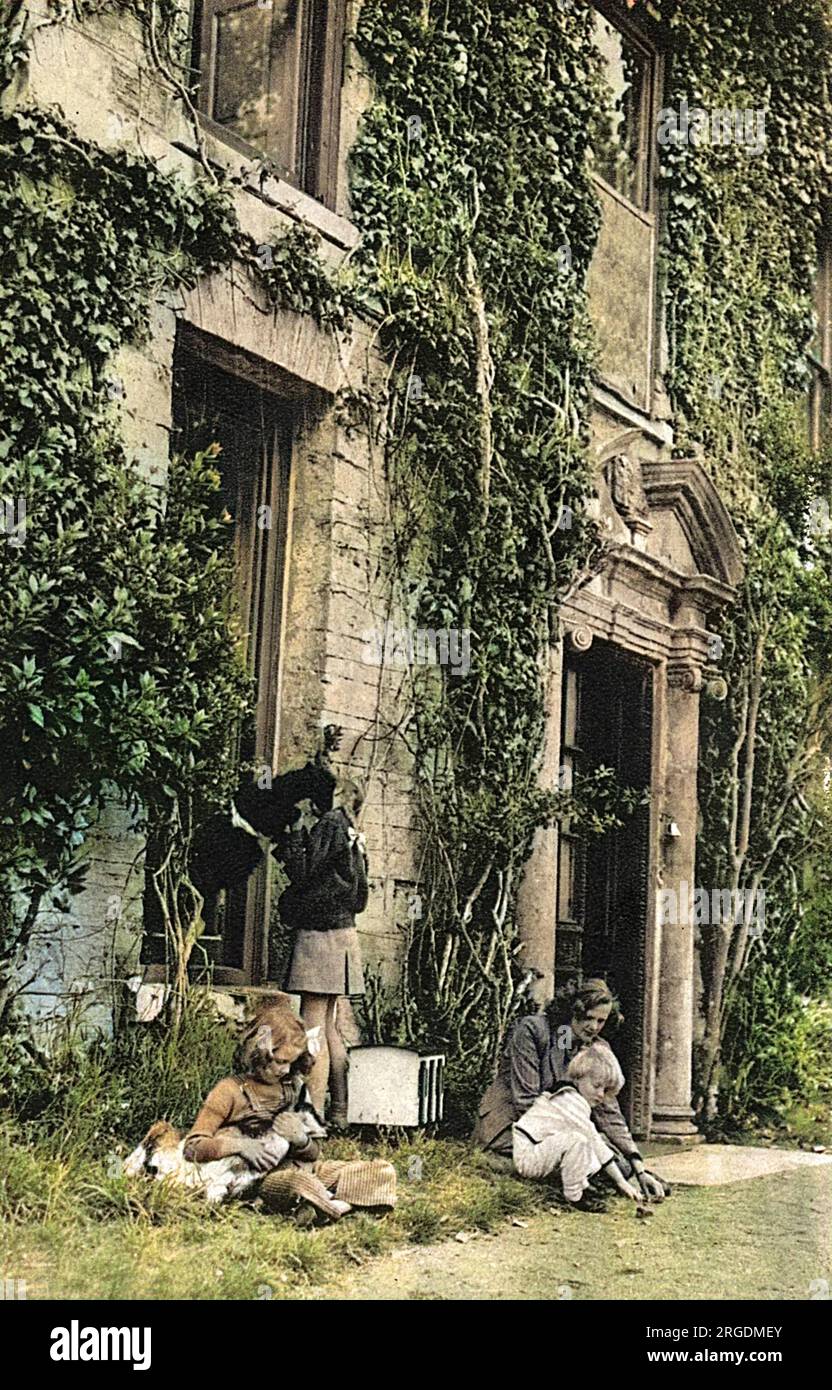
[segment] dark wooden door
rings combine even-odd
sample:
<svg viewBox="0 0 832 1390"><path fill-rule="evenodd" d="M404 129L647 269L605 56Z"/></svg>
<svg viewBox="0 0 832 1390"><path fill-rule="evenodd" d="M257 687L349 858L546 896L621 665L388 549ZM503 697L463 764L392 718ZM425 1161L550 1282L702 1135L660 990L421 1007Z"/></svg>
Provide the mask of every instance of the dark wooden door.
<svg viewBox="0 0 832 1390"><path fill-rule="evenodd" d="M622 827L599 836L581 838L567 823L560 837L556 963L556 982L600 976L606 979L621 1002L625 1023L612 1041L629 1083L622 1099L638 1126L644 1093L644 1044L649 854L649 808L644 804L628 817ZM562 726L563 761L568 778L601 766L613 768L621 785L646 790L651 778L653 666L630 658L610 645L596 640L588 652L568 655L565 662Z"/></svg>

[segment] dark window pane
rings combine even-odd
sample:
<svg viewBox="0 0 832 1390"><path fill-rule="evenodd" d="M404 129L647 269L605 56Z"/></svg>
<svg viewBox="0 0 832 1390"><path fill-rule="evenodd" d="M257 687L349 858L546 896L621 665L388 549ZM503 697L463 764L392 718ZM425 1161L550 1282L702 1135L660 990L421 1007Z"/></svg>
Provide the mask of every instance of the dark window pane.
<svg viewBox="0 0 832 1390"><path fill-rule="evenodd" d="M299 6L295 0L252 0L252 2L214 12L214 51L215 77L210 114L214 120L234 131L237 135L288 165L292 162L294 138L295 90L296 79L293 60Z"/></svg>
<svg viewBox="0 0 832 1390"><path fill-rule="evenodd" d="M284 567L285 528L293 421L290 403L213 365L179 338L174 359L173 448L189 456L214 444L221 445L215 464L221 480L221 499L234 524L235 592L241 646L258 692L255 724L236 731L238 760L272 766L277 714L277 677ZM269 866L266 862L245 882L204 902L205 929L191 964L195 978L210 964L219 971L234 972L226 983L255 978L264 966L261 953L269 907ZM166 955L164 927L149 872L161 862L161 845L151 837L148 852L145 900L145 931L142 960L163 965Z"/></svg>

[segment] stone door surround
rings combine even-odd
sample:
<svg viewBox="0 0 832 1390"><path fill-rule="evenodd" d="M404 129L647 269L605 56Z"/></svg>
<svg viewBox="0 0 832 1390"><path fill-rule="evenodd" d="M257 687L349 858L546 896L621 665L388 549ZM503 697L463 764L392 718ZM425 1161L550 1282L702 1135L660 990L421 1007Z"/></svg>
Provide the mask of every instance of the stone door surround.
<svg viewBox="0 0 832 1390"><path fill-rule="evenodd" d="M634 1126L654 1138L695 1134L691 1104L691 1061L694 1013L694 929L690 922L662 925L657 918L658 888L695 883L699 706L700 693L725 694L718 668L719 642L708 629L714 614L733 600L743 574L742 553L727 510L700 459L641 459L631 450L638 432L608 443L598 455L602 526L611 533L603 569L563 605L561 615L566 642L584 651L598 638L649 660L654 667L652 794L644 1020L641 1075L630 1077ZM553 663L553 680L560 681L560 661Z"/></svg>

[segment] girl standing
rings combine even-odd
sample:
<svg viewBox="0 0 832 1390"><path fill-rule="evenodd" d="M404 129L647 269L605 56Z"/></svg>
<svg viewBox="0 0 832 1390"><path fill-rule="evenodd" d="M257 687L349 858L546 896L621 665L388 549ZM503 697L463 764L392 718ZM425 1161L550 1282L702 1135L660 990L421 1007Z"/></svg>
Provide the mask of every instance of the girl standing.
<svg viewBox="0 0 832 1390"><path fill-rule="evenodd" d="M338 786L333 809L322 816L310 832L302 854L293 855L290 868L291 882L279 901L281 921L295 931L294 947L285 989L301 995L301 1013L306 1029L321 1027L322 1046L307 1082L314 1107L322 1114L328 1088L331 1096L329 1123L339 1129L347 1124L347 1053L337 1023L338 998L364 994L363 972L355 916L365 909L368 897L368 869L364 838L353 824L363 805L363 794L357 783L344 781Z"/></svg>

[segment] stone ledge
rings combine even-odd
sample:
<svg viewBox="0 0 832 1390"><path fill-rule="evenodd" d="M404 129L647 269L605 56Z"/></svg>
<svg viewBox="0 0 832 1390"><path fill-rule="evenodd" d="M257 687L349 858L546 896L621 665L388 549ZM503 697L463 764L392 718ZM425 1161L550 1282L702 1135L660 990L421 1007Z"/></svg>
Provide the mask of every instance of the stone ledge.
<svg viewBox="0 0 832 1390"><path fill-rule="evenodd" d="M715 1186L791 1172L804 1167L814 1167L832 1164L832 1154L773 1148L706 1143L694 1148L650 1159L650 1170L668 1182L694 1186Z"/></svg>

